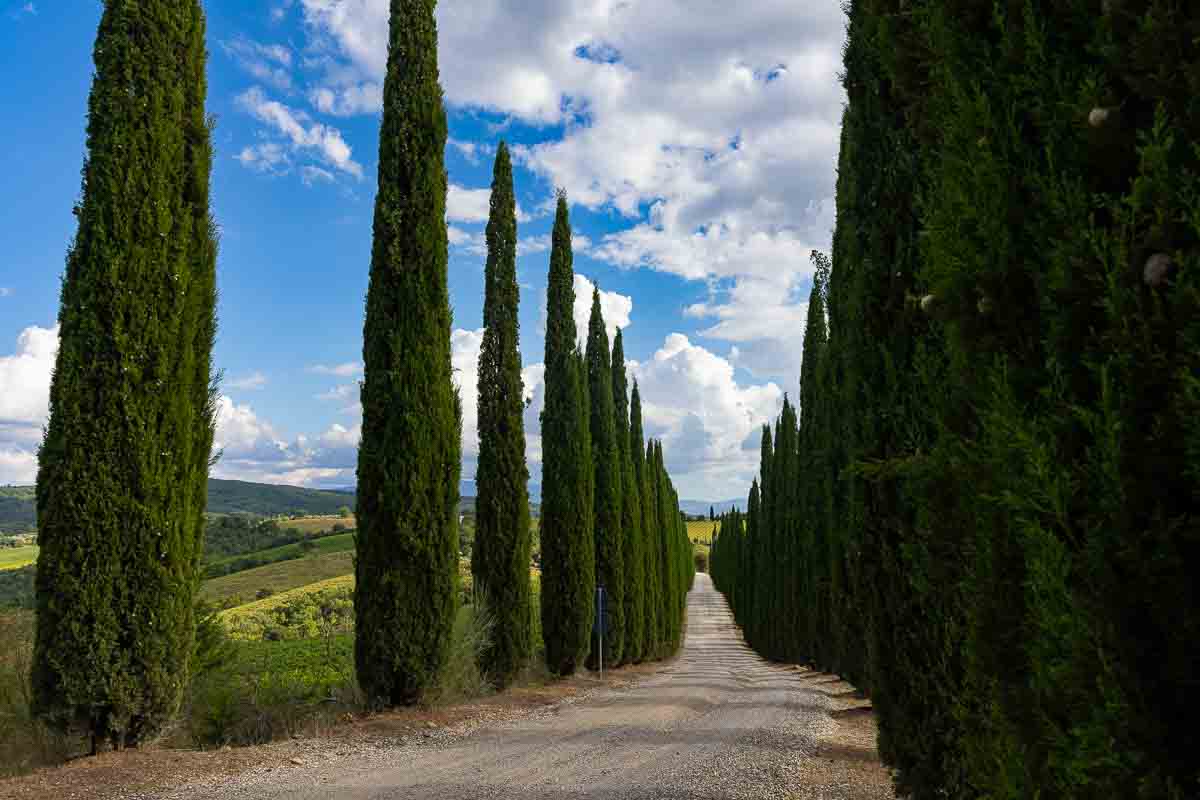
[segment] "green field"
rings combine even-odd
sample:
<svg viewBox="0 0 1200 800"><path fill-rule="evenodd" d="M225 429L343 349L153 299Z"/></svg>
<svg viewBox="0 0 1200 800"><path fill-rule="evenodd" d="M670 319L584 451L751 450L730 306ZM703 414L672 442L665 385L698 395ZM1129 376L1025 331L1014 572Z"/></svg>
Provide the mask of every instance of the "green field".
<svg viewBox="0 0 1200 800"><path fill-rule="evenodd" d="M0 570L17 569L35 563L38 555L39 548L35 545L31 545L13 548L0 548Z"/></svg>
<svg viewBox="0 0 1200 800"><path fill-rule="evenodd" d="M353 589L355 578L353 574L344 574L334 577L305 584L273 595L269 597L240 605L222 612L220 618L228 624L232 624L245 617L274 609L290 602L302 595L315 594L329 590L345 588Z"/></svg>
<svg viewBox="0 0 1200 800"><path fill-rule="evenodd" d="M257 592L264 589L277 593L336 577L351 575L354 571L352 550L309 556L275 563L203 582L200 592L201 599L219 603L238 598L244 603L255 601Z"/></svg>
<svg viewBox="0 0 1200 800"><path fill-rule="evenodd" d="M277 524L282 530L294 529L306 534L311 534L331 530L336 523L347 529L355 528L355 517L327 516L329 515L278 520Z"/></svg>
<svg viewBox="0 0 1200 800"><path fill-rule="evenodd" d="M231 575L243 571L293 559L355 550L354 537L352 533L324 537L306 542L284 545L274 548L229 557L206 564L203 570L214 579ZM306 550L306 545L312 548Z"/></svg>

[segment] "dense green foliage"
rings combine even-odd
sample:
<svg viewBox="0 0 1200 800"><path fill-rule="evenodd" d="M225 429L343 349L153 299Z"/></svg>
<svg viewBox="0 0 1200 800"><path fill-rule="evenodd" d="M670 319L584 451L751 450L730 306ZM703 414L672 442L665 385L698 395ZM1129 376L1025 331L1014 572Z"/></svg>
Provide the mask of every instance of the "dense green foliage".
<svg viewBox="0 0 1200 800"><path fill-rule="evenodd" d="M461 464L461 406L452 378L445 214L447 186L444 157L447 129L438 69L435 0L392 0L389 28L388 62L384 86L372 252L363 336L362 431L357 470L356 667L359 684L372 705L414 704L434 682L448 650L457 607L457 510Z"/></svg>
<svg viewBox="0 0 1200 800"><path fill-rule="evenodd" d="M595 555L593 541L593 476L587 371L577 344L573 310L575 297L571 233L566 196L559 192L553 232L547 291L547 317L545 343L545 403L541 416L543 475L540 527L542 580L541 617L547 666L552 673L571 675L587 656L594 609Z"/></svg>
<svg viewBox="0 0 1200 800"><path fill-rule="evenodd" d="M486 232L488 251L485 273L484 332L480 350L478 378L478 413L479 453L476 480L476 529L472 552L472 571L477 595L484 597L494 620L490 645L481 652L482 666L500 687L507 686L532 655L530 589L531 538L523 416L524 407L519 346L519 290L516 271L517 226L511 164L507 146L502 140L497 152L490 198L490 214Z"/></svg>
<svg viewBox="0 0 1200 800"><path fill-rule="evenodd" d="M594 286L585 357L588 371L594 498L594 521L593 530L595 553L596 585L605 588L607 625L603 643L603 658L607 664L620 664L623 656L625 633L625 605L624 544L621 526L623 475L621 464L621 450L617 444L612 381L612 367L607 334L600 306L599 288ZM600 656L598 631L593 631L589 667L596 668Z"/></svg>
<svg viewBox="0 0 1200 800"><path fill-rule="evenodd" d="M870 692L879 720L881 754L896 770L897 789L916 798L1134 797L1181 798L1200 795L1200 771L1189 732L1200 701L1193 665L1200 662L1200 615L1194 580L1200 512L1200 326L1200 153L1194 144L1200 131L1200 8L1164 0L1063 4L860 0L851 3L844 79L849 102L844 115L832 264L819 257L806 335L798 422L782 419L744 522L727 514L712 552L713 572L753 645L771 656L838 671ZM787 565L778 576L763 561Z"/></svg>
<svg viewBox="0 0 1200 800"><path fill-rule="evenodd" d="M617 329L612 348L612 385L616 440L622 484L621 500L622 564L624 572L624 586L623 590L625 638L622 655L625 662L639 663L644 658L646 625L645 598L645 559L642 532L642 509L638 482L636 478L632 453L628 389L622 331Z"/></svg>
<svg viewBox="0 0 1200 800"><path fill-rule="evenodd" d="M22 533L35 530L36 526L36 489L31 486L0 486L0 533Z"/></svg>
<svg viewBox="0 0 1200 800"><path fill-rule="evenodd" d="M652 470L646 458L642 412L639 387L635 378L631 393L630 408L630 453L635 481L641 506L640 536L644 594L643 604L644 612L642 649L639 660L651 660L659 657L660 623L663 590L658 549L656 514L656 493L650 477Z"/></svg>
<svg viewBox="0 0 1200 800"><path fill-rule="evenodd" d="M95 74L90 95L82 197L75 209L79 229L68 254L59 312L60 342L50 392L50 418L38 461L37 508L40 551L37 573L37 627L33 671L34 709L52 727L123 747L153 738L178 710L187 684L194 629L192 598L201 551L207 477L213 437L215 384L211 372L211 351L216 329L216 238L209 208L210 132L205 110L205 21L198 0L148 0L142 3L106 2L94 47Z"/></svg>

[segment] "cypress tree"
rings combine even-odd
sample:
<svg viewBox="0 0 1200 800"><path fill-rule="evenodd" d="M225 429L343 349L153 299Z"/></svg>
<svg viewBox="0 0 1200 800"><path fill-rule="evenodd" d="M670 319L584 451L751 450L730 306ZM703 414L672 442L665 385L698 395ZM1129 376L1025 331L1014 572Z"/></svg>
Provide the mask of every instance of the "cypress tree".
<svg viewBox="0 0 1200 800"><path fill-rule="evenodd" d="M623 488L621 500L622 557L625 574L625 586L624 590L626 634L625 638L624 661L638 663L644 658L645 636L645 572L641 528L642 517L640 493L635 473L632 453L628 390L622 332L619 328L615 334L612 351L612 377L615 421Z"/></svg>
<svg viewBox="0 0 1200 800"><path fill-rule="evenodd" d="M94 47L95 76L90 93L82 197L75 209L79 229L68 253L59 314L60 342L50 392L50 417L39 459L37 510L40 551L36 574L37 626L32 678L34 712L56 730L91 737L94 751L105 739L115 747L134 746L157 734L181 706L194 639L193 596L197 586L214 421L215 384L211 375L211 351L215 333L215 232L209 209L210 129L205 113L205 18L196 0L150 0L142 3L106 2Z"/></svg>
<svg viewBox="0 0 1200 800"><path fill-rule="evenodd" d="M364 325L361 441L358 457L355 659L359 683L371 704L411 705L436 678L446 656L457 609L457 509L461 463L461 408L452 378L445 214L447 183L443 160L447 129L438 72L435 0L392 0L371 263Z"/></svg>
<svg viewBox="0 0 1200 800"><path fill-rule="evenodd" d="M485 272L484 331L479 360L478 389L479 458L476 479L476 532L471 564L478 596L484 597L495 621L489 645L481 655L481 667L503 689L528 660L532 650L530 565L531 539L524 432L518 311L519 291L516 274L517 229L511 165L507 144L501 141L496 155L487 229L488 255Z"/></svg>
<svg viewBox="0 0 1200 800"><path fill-rule="evenodd" d="M670 489L663 461L661 442L653 439L648 460L652 465L652 479L656 486L656 550L660 568L660 587L659 632L660 644L665 655L671 653L675 635L676 615L675 611L677 582L673 560L672 536L674 531L671 521L671 504Z"/></svg>
<svg viewBox="0 0 1200 800"><path fill-rule="evenodd" d="M594 526L596 582L605 587L609 626L605 635L603 656L606 663L620 664L623 656L625 632L625 580L623 558L624 543L621 527L621 491L623 479L614 416L611 357L605 325L600 306L599 289L594 287L587 342L586 357L588 373L594 478ZM590 663L593 667L599 664L599 642L593 637Z"/></svg>
<svg viewBox="0 0 1200 800"><path fill-rule="evenodd" d="M654 496L649 479L650 469L646 457L640 394L636 378L631 391L630 410L630 453L633 464L634 478L641 506L640 539L639 549L643 566L642 570L645 589L643 603L644 610L642 660L653 659L658 655L658 632L660 580L656 546L656 529L653 523Z"/></svg>
<svg viewBox="0 0 1200 800"><path fill-rule="evenodd" d="M540 533L542 557L541 612L547 666L553 673L571 675L587 656L594 609L595 558L593 539L593 502L592 451L586 368L578 348L573 314L574 298L571 236L566 195L560 190L552 239L547 295L547 320L545 344L545 405L541 415L544 481L542 487Z"/></svg>

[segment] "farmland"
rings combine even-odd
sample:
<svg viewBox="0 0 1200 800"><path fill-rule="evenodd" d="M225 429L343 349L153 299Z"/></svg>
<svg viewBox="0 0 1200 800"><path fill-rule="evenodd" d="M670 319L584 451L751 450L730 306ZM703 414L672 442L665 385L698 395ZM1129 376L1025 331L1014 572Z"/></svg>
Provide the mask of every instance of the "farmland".
<svg viewBox="0 0 1200 800"><path fill-rule="evenodd" d="M0 548L0 570L6 570L17 569L35 563L37 558L39 547L32 545L8 548Z"/></svg>

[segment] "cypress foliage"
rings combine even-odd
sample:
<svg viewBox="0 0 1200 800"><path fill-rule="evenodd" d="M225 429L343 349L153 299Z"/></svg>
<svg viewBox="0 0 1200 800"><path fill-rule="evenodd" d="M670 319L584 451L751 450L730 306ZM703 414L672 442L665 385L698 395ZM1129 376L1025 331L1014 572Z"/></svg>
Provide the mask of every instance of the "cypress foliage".
<svg viewBox="0 0 1200 800"><path fill-rule="evenodd" d="M600 305L598 288L594 288L593 293L586 352L590 400L590 418L594 475L594 526L596 583L605 587L607 598L609 626L604 639L604 660L613 665L621 663L624 651L625 629L625 575L623 559L624 538L621 527L622 509L621 493L623 476L614 416L611 357L605 325ZM594 635L590 663L594 668L599 662L599 642Z"/></svg>
<svg viewBox="0 0 1200 800"><path fill-rule="evenodd" d="M612 351L612 379L616 436L622 477L621 518L622 542L622 557L625 577L624 602L626 634L625 639L624 658L626 662L638 663L644 659L646 622L645 599L645 559L643 554L641 494L635 472L631 437L628 389L622 332L619 328L615 334ZM640 452L640 442L636 448Z"/></svg>
<svg viewBox="0 0 1200 800"><path fill-rule="evenodd" d="M411 705L436 678L446 656L457 607L457 508L461 462L461 409L451 370L445 210L447 185L443 159L447 130L438 73L435 0L392 0L371 264L364 328L363 424L358 461L356 591L356 669L360 685L372 704Z"/></svg>
<svg viewBox="0 0 1200 800"><path fill-rule="evenodd" d="M642 660L658 658L660 645L659 628L661 581L659 562L657 556L657 530L654 523L656 498L650 479L652 469L647 459L639 387L635 378L631 392L630 409L631 424L630 437L630 450L642 513L640 528L641 535L640 550L642 560L645 590L643 603L644 611Z"/></svg>
<svg viewBox="0 0 1200 800"><path fill-rule="evenodd" d="M571 234L565 193L559 193L553 233L547 294L547 321L545 345L545 404L541 418L544 475L540 525L542 560L541 615L547 665L555 674L571 675L587 656L594 611L595 558L593 539L593 503L592 450L586 366L577 345L573 315L574 299Z"/></svg>
<svg viewBox="0 0 1200 800"><path fill-rule="evenodd" d="M481 655L481 666L502 689L527 662L532 652L530 563L531 539L524 432L518 311L519 295L516 273L517 226L511 164L507 144L500 142L495 162L487 230L488 255L485 273L484 330L479 359L479 456L476 480L476 536L471 560L476 590L483 595L495 621L490 644Z"/></svg>
<svg viewBox="0 0 1200 800"><path fill-rule="evenodd" d="M753 646L774 653L779 625L799 646L789 654L838 671L869 691L879 720L881 755L894 768L898 792L915 797L1191 797L1200 792L1200 774L1188 738L1200 697L1191 666L1200 659L1200 619L1193 584L1200 475L1191 467L1200 451L1200 358L1197 215L1200 115L1192 98L1200 82L1200 9L1166 0L1131 3L1002 4L937 0L856 0L850 4L845 80L849 102L844 118L831 272L819 265L802 374L798 495L790 502L779 497L783 425L762 465L760 516L774 529L784 501L799 508L800 535L783 588L759 562L729 589L731 549L722 530L712 566L740 609L750 591L755 613L740 616ZM754 520L740 561L779 558L779 533ZM818 298L828 313L828 338L813 339ZM788 602L792 591L801 616L771 613Z"/></svg>
<svg viewBox="0 0 1200 800"><path fill-rule="evenodd" d="M59 315L60 344L51 386L49 423L40 452L37 497L40 550L36 581L38 615L32 679L34 712L55 729L119 747L134 746L156 735L179 709L194 641L193 595L197 586L214 421L215 384L210 373L214 335L216 236L209 209L210 129L205 113L205 18L196 0L151 0L142 3L106 2L96 38L81 200L75 209L79 229L68 254Z"/></svg>

